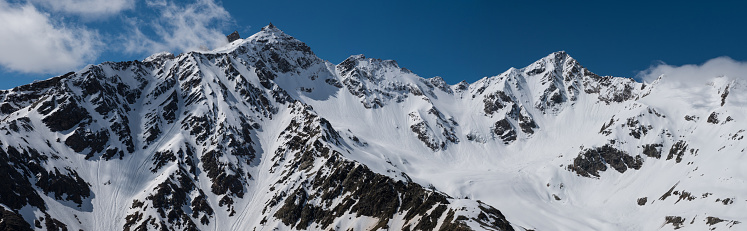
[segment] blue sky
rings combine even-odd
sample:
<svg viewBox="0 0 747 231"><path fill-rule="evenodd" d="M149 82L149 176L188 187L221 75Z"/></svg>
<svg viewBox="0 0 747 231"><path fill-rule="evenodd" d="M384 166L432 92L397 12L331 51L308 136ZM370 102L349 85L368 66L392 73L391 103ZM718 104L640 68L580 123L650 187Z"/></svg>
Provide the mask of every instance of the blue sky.
<svg viewBox="0 0 747 231"><path fill-rule="evenodd" d="M204 47L215 47L224 42L224 35L236 30L245 38L271 22L289 34L307 43L319 57L337 63L354 54L364 54L368 57L397 60L400 65L423 77L443 76L451 85L463 80L473 82L483 77L497 75L511 67L522 67L555 51L564 50L593 72L602 75L636 77L639 73L663 62L670 65L701 64L716 57L727 56L735 60L747 60L747 17L742 15L747 3L733 3L673 1L342 1L303 1L125 0L0 0L0 89L5 89L77 70L90 63L141 59L159 51L179 53Z"/></svg>

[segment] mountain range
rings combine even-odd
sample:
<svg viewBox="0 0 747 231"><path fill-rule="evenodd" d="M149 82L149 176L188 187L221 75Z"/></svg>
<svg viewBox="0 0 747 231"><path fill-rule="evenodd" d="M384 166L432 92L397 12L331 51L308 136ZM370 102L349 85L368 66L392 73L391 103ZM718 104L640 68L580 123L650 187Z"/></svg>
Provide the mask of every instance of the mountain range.
<svg viewBox="0 0 747 231"><path fill-rule="evenodd" d="M0 173L6 176L0 183L0 230L523 230L700 230L745 229L747 218L747 172L743 166L747 98L744 80L721 76L703 76L702 83L684 84L674 76L663 75L652 82L593 74L565 52L555 52L527 66L469 83L447 84L441 77L423 78L391 61L353 55L337 65L316 56L309 46L270 24L246 39L236 38L227 45L214 50L179 54L157 53L141 61L108 62L0 92Z"/></svg>

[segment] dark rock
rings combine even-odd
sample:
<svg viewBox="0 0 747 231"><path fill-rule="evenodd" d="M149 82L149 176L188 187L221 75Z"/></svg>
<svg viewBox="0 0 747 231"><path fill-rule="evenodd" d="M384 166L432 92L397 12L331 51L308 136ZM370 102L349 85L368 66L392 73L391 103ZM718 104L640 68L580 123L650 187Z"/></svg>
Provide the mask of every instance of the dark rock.
<svg viewBox="0 0 747 231"><path fill-rule="evenodd" d="M240 198L244 195L243 189L243 185L240 177L234 174L228 174L223 172L212 180L213 183L211 187L213 192L217 195L221 195L225 194L230 191L230 194L236 196Z"/></svg>
<svg viewBox="0 0 747 231"><path fill-rule="evenodd" d="M410 126L411 131L417 135L417 138L433 151L440 150L445 147L445 143L439 141L434 138L429 136L429 132L431 129L425 121L421 121L417 123Z"/></svg>
<svg viewBox="0 0 747 231"><path fill-rule="evenodd" d="M664 200L668 198L670 196L671 196L674 190L679 183L679 182L674 185L665 193L658 199L660 200Z"/></svg>
<svg viewBox="0 0 747 231"><path fill-rule="evenodd" d="M535 123L533 119L525 117L521 117L523 118L519 121L519 126L524 133L528 134L532 134L534 133L534 129L538 128L537 124Z"/></svg>
<svg viewBox="0 0 747 231"><path fill-rule="evenodd" d="M484 99L483 98L484 108L484 112L487 114L492 114L496 111L497 111L503 108L509 103L513 103L512 99L502 91L497 91L497 92L486 95Z"/></svg>
<svg viewBox="0 0 747 231"><path fill-rule="evenodd" d="M724 91L721 95L721 106L724 106L726 101L725 101L727 97L729 94L730 85L727 85L724 90Z"/></svg>
<svg viewBox="0 0 747 231"><path fill-rule="evenodd" d="M282 57L279 53L272 51L270 53L270 63L276 68L273 70L279 71L283 73L285 73L289 72L293 70L293 65L286 59Z"/></svg>
<svg viewBox="0 0 747 231"><path fill-rule="evenodd" d="M642 135L646 135L649 130L653 129L653 126L650 125L646 126L642 125L637 119L633 118L628 118L626 124L625 124L630 130L629 135L637 139L640 139Z"/></svg>
<svg viewBox="0 0 747 231"><path fill-rule="evenodd" d="M639 198L637 199L637 203L640 207L641 206L645 205L647 201L647 197L641 197L643 198Z"/></svg>
<svg viewBox="0 0 747 231"><path fill-rule="evenodd" d="M229 43L230 43L236 40L241 39L240 35L239 35L238 31L235 31L231 33L232 34L227 35L227 39Z"/></svg>
<svg viewBox="0 0 747 231"><path fill-rule="evenodd" d="M85 119L90 119L90 116L87 111L83 108L78 106L76 102L71 100L60 105L58 109L43 119L42 120L53 132L60 131L64 131L72 128L78 124Z"/></svg>
<svg viewBox="0 0 747 231"><path fill-rule="evenodd" d="M46 230L51 231L67 231L67 225L56 219L52 218L49 214L45 213L45 222Z"/></svg>
<svg viewBox="0 0 747 231"><path fill-rule="evenodd" d="M560 88L555 84L559 84L554 81L555 80L550 80L550 86L546 89L544 91L537 102L535 106L537 108L543 112L547 112L548 109L557 109L557 106L567 101L568 98L562 90L562 88Z"/></svg>
<svg viewBox="0 0 747 231"><path fill-rule="evenodd" d="M724 205L726 205L733 204L734 202L734 198L728 198L722 199L718 198L716 201L716 202L720 202Z"/></svg>
<svg viewBox="0 0 747 231"><path fill-rule="evenodd" d="M113 118L110 128L112 132L119 137L119 141L124 145L126 150L131 153L135 151L134 142L133 143L132 133L130 129L129 123L129 119L126 117L119 117L119 121Z"/></svg>
<svg viewBox="0 0 747 231"><path fill-rule="evenodd" d="M188 117L182 121L182 129L190 131L190 135L195 136L197 142L200 143L204 142L210 136L213 131L215 124L212 119L206 116L193 116Z"/></svg>
<svg viewBox="0 0 747 231"><path fill-rule="evenodd" d="M525 73L530 76L536 75L545 72L545 66L543 65L541 65L537 67L536 68L531 70L527 70Z"/></svg>
<svg viewBox="0 0 747 231"><path fill-rule="evenodd" d="M621 102L626 101L633 98L634 96L632 93L633 88L629 85L625 85L623 91L621 92L614 92L613 95L612 101L620 103Z"/></svg>
<svg viewBox="0 0 747 231"><path fill-rule="evenodd" d="M163 118L169 123L173 123L176 118L176 112L178 108L178 97L176 91L174 91L160 106L161 106L163 111L162 114Z"/></svg>
<svg viewBox="0 0 747 231"><path fill-rule="evenodd" d="M718 114L719 113L713 112L712 112L708 118L707 121L708 123L717 124L719 123Z"/></svg>
<svg viewBox="0 0 747 231"><path fill-rule="evenodd" d="M119 154L119 158L120 160L124 157L124 153L123 151L118 149L119 148L115 148L109 147L111 148L107 148L105 154L100 156L106 160L109 160L115 156L113 155L115 155Z"/></svg>
<svg viewBox="0 0 747 231"><path fill-rule="evenodd" d="M445 218L443 222L439 231L472 231L472 229L468 227L464 221L469 219L463 216L460 216L455 219L454 218L455 214L454 210L450 209Z"/></svg>
<svg viewBox="0 0 747 231"><path fill-rule="evenodd" d="M682 200L686 200L691 201L695 199L696 197L694 196L689 192L683 190L680 194L678 199L675 203L675 204Z"/></svg>
<svg viewBox="0 0 747 231"><path fill-rule="evenodd" d="M54 168L54 172L51 171L47 172L41 172L36 185L43 190L46 194L53 193L56 200L63 200L61 199L72 201L76 203L80 206L82 203L82 199L91 196L91 192L88 185L74 170L66 169L69 173L63 174L56 168Z"/></svg>
<svg viewBox="0 0 747 231"><path fill-rule="evenodd" d="M503 214L498 210L489 205L485 204L478 200L479 205L478 206L481 211L480 215L477 215L479 219L473 218L472 219L480 224L485 227L489 227L496 230L510 231L514 230Z"/></svg>
<svg viewBox="0 0 747 231"><path fill-rule="evenodd" d="M499 136L504 142L504 144L507 144L511 142L516 140L517 136L516 130L514 128L507 119L504 118L504 119L497 121L494 126L493 133Z"/></svg>
<svg viewBox="0 0 747 231"><path fill-rule="evenodd" d="M611 127L615 124L614 116L610 119L609 123L604 123L601 128L599 132L601 134L606 135L606 136L611 134L612 132L613 131L607 129Z"/></svg>
<svg viewBox="0 0 747 231"><path fill-rule="evenodd" d="M517 120L519 126L523 132L530 135L534 133L534 129L539 128L535 122L532 118L530 114L522 107L524 106L519 106L513 103L511 110L508 114L508 116L516 120Z"/></svg>
<svg viewBox="0 0 747 231"><path fill-rule="evenodd" d="M189 192L193 190L195 186L191 179L185 175L184 169L180 169L163 182L154 188L154 192L145 198L151 202L153 208L157 211L161 218L163 218L170 224L178 226L185 226L185 229L195 228L197 226L184 209L190 201L188 195ZM166 225L162 219L162 225L164 229ZM133 207L136 207L136 203L133 201ZM147 219L146 221L140 224L147 224ZM126 223L125 227L128 227Z"/></svg>
<svg viewBox="0 0 747 231"><path fill-rule="evenodd" d="M442 216L443 212L447 209L447 205L441 204L436 207L431 213L421 218L420 222L413 228L416 230L433 230L438 224L438 219Z"/></svg>
<svg viewBox="0 0 747 231"><path fill-rule="evenodd" d="M272 85L275 83L271 83L270 80L274 80L277 76L276 74L269 70L269 69L265 63L261 60L259 60L255 65L255 72L260 80L260 84L264 87L268 89L272 89Z"/></svg>
<svg viewBox="0 0 747 231"><path fill-rule="evenodd" d="M453 94L453 92L448 84L444 81L442 77L438 76L434 77L426 80L426 82L425 83L433 86L433 87L449 94Z"/></svg>
<svg viewBox="0 0 747 231"><path fill-rule="evenodd" d="M33 131L34 129L31 123L31 120L27 117L22 117L15 120L9 122L8 125L9 129L10 129L15 132L19 132L21 128L22 129L27 132Z"/></svg>
<svg viewBox="0 0 747 231"><path fill-rule="evenodd" d="M594 176L599 177L598 171L606 171L608 165L620 173L624 173L629 168L637 170L642 166L642 160L640 156L633 157L623 151L617 149L608 144L604 145L604 146L591 149L587 149L581 152L578 157L575 158L573 164L569 165L568 169L586 177Z"/></svg>
<svg viewBox="0 0 747 231"><path fill-rule="evenodd" d="M218 159L222 154L214 149L205 153L200 159L203 165L203 169L207 172L207 176L212 180L211 191L216 194L219 195L227 194L230 190L230 194L240 197L244 195L243 188L240 176L232 174L226 173L225 170L227 166L219 161Z"/></svg>
<svg viewBox="0 0 747 231"><path fill-rule="evenodd" d="M24 220L22 216L15 212L6 209L0 206L0 230L15 231L32 231L31 225Z"/></svg>
<svg viewBox="0 0 747 231"><path fill-rule="evenodd" d="M707 218L706 216L706 224L708 224L710 226L714 225L718 223L726 221L726 220L721 219L717 217L708 216Z"/></svg>
<svg viewBox="0 0 747 231"><path fill-rule="evenodd" d="M90 148L86 158L92 157L96 153L104 152L105 146L109 141L109 133L105 130L94 132L88 130L80 127L71 135L65 140L65 144L70 147L76 152L80 153L88 148Z"/></svg>
<svg viewBox="0 0 747 231"><path fill-rule="evenodd" d="M661 148L664 145L656 143L658 144L649 144L643 145L643 154L649 157L657 158L657 159L661 158Z"/></svg>
<svg viewBox="0 0 747 231"><path fill-rule="evenodd" d="M19 152L13 147L9 147L7 152L0 148L0 175L4 177L0 182L0 203L13 210L17 210L27 205L30 205L41 209L42 211L46 209L44 201L38 194L28 179L29 172L23 170L22 166L26 166L29 161L28 155L25 155ZM40 166L33 172L39 172L43 171ZM20 169L16 169L16 166L21 167Z"/></svg>
<svg viewBox="0 0 747 231"><path fill-rule="evenodd" d="M177 158L171 150L165 150L163 151L159 151L155 152L152 158L154 167L150 169L153 173L157 172L160 168L167 164L167 163L176 161L178 159Z"/></svg>
<svg viewBox="0 0 747 231"><path fill-rule="evenodd" d="M678 216L666 216L665 219L665 224L671 224L676 228L674 228L675 230L683 227L684 221L685 223L685 218Z"/></svg>
<svg viewBox="0 0 747 231"><path fill-rule="evenodd" d="M672 145L672 146L666 159L669 160L675 157L676 157L676 163L677 163L681 162L682 158L688 147L688 145L685 141L681 140Z"/></svg>
<svg viewBox="0 0 747 231"><path fill-rule="evenodd" d="M325 82L328 84L338 88L342 88L344 86L336 79L325 79Z"/></svg>
<svg viewBox="0 0 747 231"><path fill-rule="evenodd" d="M191 206L193 213L192 212L192 217L196 219L200 214L201 213L205 215L207 215L212 216L214 213L213 209L208 204L206 196L200 190L200 195L194 198L191 202ZM204 225L208 224L208 222L200 222Z"/></svg>

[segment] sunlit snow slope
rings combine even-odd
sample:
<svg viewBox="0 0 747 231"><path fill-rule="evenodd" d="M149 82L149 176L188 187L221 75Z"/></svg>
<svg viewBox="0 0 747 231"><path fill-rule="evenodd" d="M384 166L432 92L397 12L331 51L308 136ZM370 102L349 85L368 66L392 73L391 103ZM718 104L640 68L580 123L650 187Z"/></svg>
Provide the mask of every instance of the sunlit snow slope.
<svg viewBox="0 0 747 231"><path fill-rule="evenodd" d="M271 25L254 35L210 52L190 52L176 56L161 52L142 61L95 64L80 71L0 92L0 172L6 177L0 181L0 228L92 230L308 230L668 230L745 229L747 218L747 189L743 138L747 129L745 83L727 76L704 76L700 84L678 84L676 76L663 76L652 83L641 83L628 78L597 76L564 52L553 53L527 66L473 82L448 85L439 77L424 79L390 61L355 55L336 65L319 58L306 45Z"/></svg>

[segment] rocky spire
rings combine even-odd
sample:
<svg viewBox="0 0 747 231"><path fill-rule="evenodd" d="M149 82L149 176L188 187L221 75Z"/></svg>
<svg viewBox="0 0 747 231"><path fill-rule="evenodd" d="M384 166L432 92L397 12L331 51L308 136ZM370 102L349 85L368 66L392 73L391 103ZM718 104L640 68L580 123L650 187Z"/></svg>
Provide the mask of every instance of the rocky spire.
<svg viewBox="0 0 747 231"><path fill-rule="evenodd" d="M240 36L238 32L239 31L234 31L234 32L228 35L227 36L228 41L229 43L242 38Z"/></svg>
<svg viewBox="0 0 747 231"><path fill-rule="evenodd" d="M279 30L278 28L271 23L268 24L268 25L262 28L262 31L268 31L275 30Z"/></svg>

